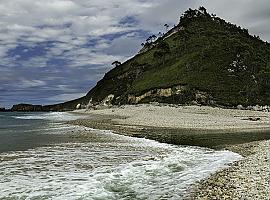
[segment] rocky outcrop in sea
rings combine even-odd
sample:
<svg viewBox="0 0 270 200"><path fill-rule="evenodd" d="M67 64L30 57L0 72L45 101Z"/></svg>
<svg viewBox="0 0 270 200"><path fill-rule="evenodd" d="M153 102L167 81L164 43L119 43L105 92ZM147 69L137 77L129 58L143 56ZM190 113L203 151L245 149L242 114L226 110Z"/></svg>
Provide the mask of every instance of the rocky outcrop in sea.
<svg viewBox="0 0 270 200"><path fill-rule="evenodd" d="M38 105L24 104L20 104L16 105L13 105L13 108L12 106L11 111L16 112L34 112L43 111L43 109L42 105Z"/></svg>

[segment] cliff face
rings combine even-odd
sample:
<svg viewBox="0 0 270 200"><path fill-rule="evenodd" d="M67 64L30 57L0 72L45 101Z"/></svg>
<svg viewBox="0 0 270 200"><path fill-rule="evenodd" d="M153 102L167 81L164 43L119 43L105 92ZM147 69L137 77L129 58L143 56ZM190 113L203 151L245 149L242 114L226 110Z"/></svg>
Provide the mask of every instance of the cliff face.
<svg viewBox="0 0 270 200"><path fill-rule="evenodd" d="M205 9L200 8L199 10L188 10L181 16L179 24L167 33L146 45L140 52L131 59L109 71L85 97L61 104L45 107L49 110L58 110L75 109L78 104L87 105L90 100L91 105L100 104L109 97L114 96L109 102L116 105L125 104L132 104L155 101L160 102L180 104L200 103L201 104L215 104L227 106L236 106L240 104L245 106L252 105L270 105L270 45L257 37L249 35L248 31L225 21L213 15L208 14Z"/></svg>

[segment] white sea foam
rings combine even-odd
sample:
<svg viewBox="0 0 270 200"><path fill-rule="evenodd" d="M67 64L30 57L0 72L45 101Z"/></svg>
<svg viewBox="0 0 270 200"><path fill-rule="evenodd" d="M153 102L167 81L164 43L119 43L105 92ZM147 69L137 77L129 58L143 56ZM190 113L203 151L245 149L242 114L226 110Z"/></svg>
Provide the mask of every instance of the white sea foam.
<svg viewBox="0 0 270 200"><path fill-rule="evenodd" d="M172 145L164 144L149 140L116 135L108 131L101 131L89 129L98 139L90 143L74 143L38 148L26 151L0 154L0 189L1 187L0 200L6 197L24 199L87 199L109 199L113 200L138 199L181 199L186 192L188 187L196 181L201 180L217 170L224 168L227 164L232 162L241 158L239 155L228 151L216 151L204 148L188 147L180 147Z"/></svg>
<svg viewBox="0 0 270 200"><path fill-rule="evenodd" d="M16 119L33 120L43 120L60 121L65 121L74 120L83 117L80 115L75 115L70 113L64 112L52 112L48 113L28 113L21 116L14 116L12 117Z"/></svg>

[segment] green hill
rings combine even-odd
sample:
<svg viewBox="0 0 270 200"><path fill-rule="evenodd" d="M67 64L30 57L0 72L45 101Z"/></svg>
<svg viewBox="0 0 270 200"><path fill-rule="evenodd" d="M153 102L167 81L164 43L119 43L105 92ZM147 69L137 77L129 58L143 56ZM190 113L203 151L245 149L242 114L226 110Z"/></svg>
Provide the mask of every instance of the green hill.
<svg viewBox="0 0 270 200"><path fill-rule="evenodd" d="M190 9L181 16L179 24L165 34L155 40L148 40L141 52L131 59L109 71L86 96L80 99L57 105L64 108L73 108L78 103L87 104L90 99L93 104L97 104L101 102L110 95L113 95L112 104L128 104L148 102L154 101L181 104L197 103L230 106L235 106L241 104L245 106L258 104L263 105L270 105L270 47L269 43L263 41L256 36L250 36L247 30L227 22L217 17L206 12L205 8L201 7L197 10Z"/></svg>

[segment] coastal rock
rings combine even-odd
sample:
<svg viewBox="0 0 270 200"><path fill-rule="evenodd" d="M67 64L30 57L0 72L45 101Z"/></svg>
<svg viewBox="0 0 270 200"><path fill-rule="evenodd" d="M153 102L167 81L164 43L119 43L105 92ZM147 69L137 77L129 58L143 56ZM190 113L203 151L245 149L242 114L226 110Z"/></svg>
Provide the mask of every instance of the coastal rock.
<svg viewBox="0 0 270 200"><path fill-rule="evenodd" d="M249 110L253 110L253 106L247 106L246 109Z"/></svg>
<svg viewBox="0 0 270 200"><path fill-rule="evenodd" d="M207 93L201 92L197 92L196 95L196 102L200 104L204 104L203 105L207 103L208 97L207 98Z"/></svg>
<svg viewBox="0 0 270 200"><path fill-rule="evenodd" d="M93 102L92 98L91 98L86 106L87 111L88 110L96 108L95 107L93 103L91 102Z"/></svg>
<svg viewBox="0 0 270 200"><path fill-rule="evenodd" d="M91 98L89 102L85 107L88 111L89 110L93 109L94 110L105 109L112 106L112 101L114 100L115 96L112 94L109 95L103 99L101 103L97 104L91 103L93 102Z"/></svg>
<svg viewBox="0 0 270 200"><path fill-rule="evenodd" d="M32 112L43 111L42 105L38 105L24 104L19 104L17 105L13 105L13 108L12 106L11 111L16 112Z"/></svg>
<svg viewBox="0 0 270 200"><path fill-rule="evenodd" d="M270 107L267 105L262 106L258 105L254 106L248 106L247 105L246 110L258 111L269 112L270 111ZM237 107L238 109L238 106Z"/></svg>
<svg viewBox="0 0 270 200"><path fill-rule="evenodd" d="M172 96L173 92L172 93L172 88L159 88L161 89L157 89L151 90L139 96L129 95L128 98L128 102L130 102L132 104L136 104L140 102L142 100L148 97L168 97Z"/></svg>
<svg viewBox="0 0 270 200"><path fill-rule="evenodd" d="M258 117L257 117L249 117L248 120L253 121L258 121L262 119Z"/></svg>
<svg viewBox="0 0 270 200"><path fill-rule="evenodd" d="M105 98L104 99L101 104L103 104L105 106L111 105L112 103L113 98L114 100L114 96L115 95L111 94L109 95Z"/></svg>
<svg viewBox="0 0 270 200"><path fill-rule="evenodd" d="M128 102L132 104L137 104L141 102L143 100L148 98L149 99L164 98L169 98L173 96L183 96L188 89L188 87L182 85L178 85L176 86L175 86L167 88L159 88L151 90L148 91L138 96L134 95L128 95ZM205 97L203 101L207 101L205 99ZM199 95L199 92L198 93ZM199 100L199 97L198 98Z"/></svg>
<svg viewBox="0 0 270 200"><path fill-rule="evenodd" d="M263 111L265 112L269 112L269 107L270 106L266 105L262 107Z"/></svg>
<svg viewBox="0 0 270 200"><path fill-rule="evenodd" d="M244 110L245 109L244 106L240 105L238 105L237 108L239 110Z"/></svg>
<svg viewBox="0 0 270 200"><path fill-rule="evenodd" d="M77 104L76 109L81 109L81 104Z"/></svg>
<svg viewBox="0 0 270 200"><path fill-rule="evenodd" d="M5 112L7 110L4 108L0 107L0 112Z"/></svg>
<svg viewBox="0 0 270 200"><path fill-rule="evenodd" d="M256 105L257 106L253 106L253 110L256 111L262 111L262 109L263 111L262 106Z"/></svg>

